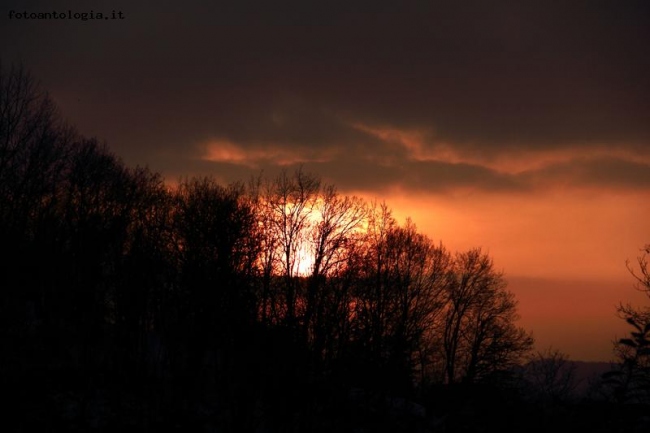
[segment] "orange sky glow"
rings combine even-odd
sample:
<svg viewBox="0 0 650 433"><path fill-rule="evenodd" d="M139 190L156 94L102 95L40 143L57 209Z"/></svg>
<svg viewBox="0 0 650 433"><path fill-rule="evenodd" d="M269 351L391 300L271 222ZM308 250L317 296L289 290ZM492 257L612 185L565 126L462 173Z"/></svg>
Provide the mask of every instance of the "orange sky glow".
<svg viewBox="0 0 650 433"><path fill-rule="evenodd" d="M621 302L636 305L648 305L647 297L633 288L634 282L626 267L626 258L633 264L648 233L648 226L640 211L650 200L648 193L633 193L622 195L593 192L575 192L559 190L547 192L544 196L479 196L466 193L450 197L437 197L396 191L381 198L391 205L399 221L411 216L421 230L433 239L439 239L451 250L463 250L476 246L487 249L494 260L496 268L502 270L519 302L520 324L534 332L538 350L552 346L583 360L607 360L611 358L612 341L628 332L627 325L616 317L615 307Z"/></svg>
<svg viewBox="0 0 650 433"><path fill-rule="evenodd" d="M616 317L615 308L621 302L643 305L647 298L632 288L634 282L625 265L626 259L634 260L649 233L643 210L650 201L650 194L644 190L618 190L576 184L575 179L580 173L567 172L565 177L532 180L534 192L500 191L488 193L472 187L453 188L442 193L432 193L395 184L379 192L352 190L341 192L363 198L368 202L385 200L400 223L410 216L421 231L453 251L460 251L479 246L489 251L497 268L504 272L510 288L518 297L522 325L534 332L539 351L552 346L583 360L607 360L611 358L612 341L627 332L625 323ZM355 127L409 153L406 160L441 160L450 164L464 163L481 165L502 173L518 174L586 158L580 151L570 148L515 156L508 154L488 160L477 158L463 158L453 152L454 146L427 146L425 134L386 129L372 129L355 124ZM335 154L303 154L294 150L280 154L276 149L260 146L248 152L232 143L212 141L202 159L259 169L265 161L273 160L278 166L293 167L341 157ZM646 163L649 156L635 154L622 149L594 146L589 158L622 158ZM366 159L379 158L379 164L400 163L390 157L368 153ZM308 272L309 262L302 261L299 271Z"/></svg>
<svg viewBox="0 0 650 433"><path fill-rule="evenodd" d="M626 324L615 316L618 303L645 305L647 298L632 288L634 282L625 265L626 260L634 260L650 233L644 216L650 202L650 193L646 190L612 188L580 182L584 175L579 167L560 171L550 176L547 169L588 160L618 158L640 164L649 164L650 155L634 153L627 148L593 145L588 153L579 148L568 147L542 152L513 151L490 157L462 155L453 144L439 144L427 133L353 124L352 127L376 138L393 150L404 151L405 155L400 160L391 152L373 153L371 149L360 157L386 167L411 162L431 161L449 164L467 164L485 168L504 175L523 176L529 184L529 190L484 192L475 185L454 187L438 193L427 192L425 185L421 188L395 183L379 191L342 189L342 193L361 197L368 202L386 202L400 223L410 216L421 231L435 241L440 241L453 252L478 247L488 250L497 268L504 272L510 288L518 297L522 325L535 333L538 351L552 346L582 360L609 360L612 355L612 340L627 333ZM249 150L228 141L210 141L200 159L259 170L272 160L277 167L312 167L313 163L346 159L341 150L304 151L260 144ZM308 260L299 265L302 273L309 271ZM336 184L336 178L326 179Z"/></svg>

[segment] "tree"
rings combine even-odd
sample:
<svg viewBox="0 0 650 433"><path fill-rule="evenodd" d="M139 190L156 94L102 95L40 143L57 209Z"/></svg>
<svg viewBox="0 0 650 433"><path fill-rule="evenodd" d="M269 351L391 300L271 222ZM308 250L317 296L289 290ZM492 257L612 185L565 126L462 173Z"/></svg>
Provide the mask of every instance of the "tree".
<svg viewBox="0 0 650 433"><path fill-rule="evenodd" d="M515 322L518 318L516 311L516 301L513 294L505 289L506 284L501 273L495 271L490 257L478 248L456 255L453 271L449 273L445 290L446 294L446 301L443 325L442 352L445 362L445 379L447 383L453 383L461 379L466 382L472 382L484 378L492 373L512 367L532 347L533 339L524 329L516 327Z"/></svg>
<svg viewBox="0 0 650 433"><path fill-rule="evenodd" d="M248 241L253 238L256 222L253 210L244 199L243 189L237 185L223 187L211 178L182 180L174 195L175 203L173 214L174 231L181 285L180 304L189 309L187 319L196 321L191 326L197 326L204 332L216 332L220 337L242 323L249 323L254 320L256 313L252 306L252 288L248 279L252 265L257 259L257 251Z"/></svg>
<svg viewBox="0 0 650 433"><path fill-rule="evenodd" d="M559 404L569 402L577 385L576 376L576 366L569 360L567 355L556 349L549 348L542 352L538 352L532 356L524 368L524 378L530 385L531 391L535 398L544 403Z"/></svg>
<svg viewBox="0 0 650 433"><path fill-rule="evenodd" d="M67 157L76 136L73 129L60 120L56 107L48 94L43 91L33 77L21 67L13 66L6 68L0 63L0 228L4 243L16 252L11 240L21 236L33 236L36 225L45 212L51 212L56 202L56 192L66 172Z"/></svg>
<svg viewBox="0 0 650 433"><path fill-rule="evenodd" d="M61 121L53 101L32 76L21 67L13 65L7 67L0 63L0 240L0 251L5 258L2 262L2 273L8 284L1 296L13 297L13 301L0 301L3 317L11 316L24 308L8 304L27 294L13 293L14 283L25 277L37 279L48 272L35 269L53 235L53 223L57 221L56 213L63 182L67 172L72 144L76 137L72 128ZM30 289L39 285L39 281L28 281ZM38 298L38 294L31 294L32 300Z"/></svg>
<svg viewBox="0 0 650 433"><path fill-rule="evenodd" d="M426 342L425 335L433 330L444 305L444 287L449 264L448 255L442 246L435 246L429 238L417 232L417 228L409 217L403 226L396 226L387 232L385 254L386 280L385 295L386 315L383 346L386 353L388 371L397 378L402 378L402 388L413 382L415 369L422 369L421 360L421 348Z"/></svg>
<svg viewBox="0 0 650 433"><path fill-rule="evenodd" d="M280 251L279 250L279 234L275 227L273 209L269 200L271 191L268 184L263 185L263 180L261 176L251 179L248 189L248 200L257 220L256 229L253 234L255 242L259 249L258 263L254 263L253 268L260 279L260 286L257 295L259 321L264 325L280 322L278 297L274 291L273 279L278 273Z"/></svg>
<svg viewBox="0 0 650 433"><path fill-rule="evenodd" d="M168 360L159 349L157 353L150 352L147 342L153 338L161 340L171 335L170 330L177 324L174 320L174 306L170 299L174 289L178 270L174 261L173 235L171 216L172 197L165 186L160 175L145 168L138 167L128 171L127 199L128 203L128 220L127 235L112 283L112 295L107 320L114 326L116 337L120 342L121 353L115 354L122 374L132 374L131 381L146 377L148 373L162 374L164 362ZM153 371L145 369L153 366Z"/></svg>
<svg viewBox="0 0 650 433"><path fill-rule="evenodd" d="M626 265L630 273L636 280L635 288L645 293L650 298L650 269L648 259L649 254L650 256L650 244L648 244L641 250L642 254L636 258L639 270L637 271L631 266L629 261L626 261Z"/></svg>
<svg viewBox="0 0 650 433"><path fill-rule="evenodd" d="M358 261L354 285L352 336L359 360L363 359L368 366L368 373L372 367L380 366L386 360L387 344L386 332L390 313L388 300L390 295L389 268L387 264L388 249L392 246L389 243L389 233L397 227L397 223L393 217L386 203L378 206L374 203L369 213L367 226L363 239L363 248L355 251L360 255L353 260Z"/></svg>
<svg viewBox="0 0 650 433"><path fill-rule="evenodd" d="M278 259L284 284L283 290L284 300L284 320L286 325L297 331L298 286L295 278L298 274L307 244L309 233L313 224L312 217L317 200L321 182L317 177L304 173L301 168L291 176L284 171L276 178L267 184L264 199L270 213L270 229L273 233L270 237L273 245L277 245L279 252ZM267 260L273 259L270 255Z"/></svg>
<svg viewBox="0 0 650 433"><path fill-rule="evenodd" d="M615 342L615 353L619 361L617 367L603 375L603 384L606 388L609 395L616 401L622 403L633 402L650 403L650 323L640 324L633 317L629 317L625 320L635 329L631 333L631 338L622 338Z"/></svg>
<svg viewBox="0 0 650 433"><path fill-rule="evenodd" d="M357 358L364 360L363 374L383 376L387 387L403 391L412 386L417 369L422 377L429 365L426 347L437 333L436 324L444 303L443 292L450 263L449 256L442 246L435 246L429 238L419 233L414 223L408 218L403 226L398 225L387 206L383 204L372 208L369 215L367 228L360 248L351 255L355 277L350 325L352 331L351 338Z"/></svg>
<svg viewBox="0 0 650 433"><path fill-rule="evenodd" d="M650 309L646 307L637 307L620 304L617 309L619 316L633 327L629 337L617 340L614 344L614 351L618 361L617 368L603 375L603 384L609 389L609 393L617 402L650 402ZM626 264L627 268L636 281L634 288L643 292L650 297L650 270L648 266L648 256L650 252L650 243L642 249L641 255L637 257L638 272L631 266L628 260Z"/></svg>
<svg viewBox="0 0 650 433"><path fill-rule="evenodd" d="M345 262L350 251L349 246L354 241L358 231L366 217L366 207L359 198L339 195L334 186L325 186L316 202L314 210L314 220L308 242L312 262L311 271L308 277L303 326L305 338L311 343L316 362L320 362L327 343L331 343L333 338L332 333L337 327L335 322L342 308L347 309L346 296L337 290L340 286L326 284L327 279L336 278L336 273Z"/></svg>

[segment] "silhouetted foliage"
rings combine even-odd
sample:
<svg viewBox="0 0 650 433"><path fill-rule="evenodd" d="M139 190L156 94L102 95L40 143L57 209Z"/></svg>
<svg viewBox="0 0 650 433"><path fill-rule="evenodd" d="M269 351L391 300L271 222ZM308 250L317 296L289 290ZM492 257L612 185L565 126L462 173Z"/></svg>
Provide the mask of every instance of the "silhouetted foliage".
<svg viewBox="0 0 650 433"><path fill-rule="evenodd" d="M456 255L453 271L448 274L448 282L445 287L444 329L442 339L442 351L445 361L445 379L449 384L459 380L471 382L512 367L520 361L523 355L532 348L533 339L526 331L513 325L516 319L516 302L513 294L505 290L505 282L501 274L494 270L491 259L478 248Z"/></svg>
<svg viewBox="0 0 650 433"><path fill-rule="evenodd" d="M603 375L603 385L608 388L614 400L621 403L632 402L650 403L650 323L642 325L631 318L626 321L635 329L631 333L631 338L621 338L615 344L615 350L619 363L617 368Z"/></svg>
<svg viewBox="0 0 650 433"><path fill-rule="evenodd" d="M576 374L576 366L570 362L568 356L556 349L549 348L542 352L537 352L528 362L524 367L524 378L530 385L532 395L542 403L556 405L569 403L574 396L574 393L578 384Z"/></svg>
<svg viewBox="0 0 650 433"><path fill-rule="evenodd" d="M646 307L639 308L629 305L620 304L618 308L619 316L633 328L628 338L619 338L614 345L614 351L618 361L616 368L604 374L602 384L602 392L608 397L620 403L650 403L650 310ZM648 266L648 256L650 252L650 245L646 245L642 250L642 254L637 259L638 270L635 270L627 261L627 268L636 281L635 288L645 293L650 297L650 270Z"/></svg>

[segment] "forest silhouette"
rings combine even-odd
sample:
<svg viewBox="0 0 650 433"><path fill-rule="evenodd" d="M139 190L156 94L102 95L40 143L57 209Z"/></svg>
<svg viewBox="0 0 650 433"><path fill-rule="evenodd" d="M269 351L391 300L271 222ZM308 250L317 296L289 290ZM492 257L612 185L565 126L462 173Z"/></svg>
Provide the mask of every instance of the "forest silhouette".
<svg viewBox="0 0 650 433"><path fill-rule="evenodd" d="M0 235L2 252L0 376L8 431L96 431L363 432L548 431L631 431L641 425L648 410L648 315L637 309L620 310L635 331L617 344L621 362L593 384L590 396L576 397L575 365L557 350L533 354L533 336L517 325L517 301L487 253L480 248L454 253L419 232L411 219L399 224L385 203L372 203L339 193L336 188L302 169L224 186L210 177L184 178L171 188L159 173L144 167L127 167L106 145L82 136L60 116L52 100L29 73L17 66L0 65Z"/></svg>

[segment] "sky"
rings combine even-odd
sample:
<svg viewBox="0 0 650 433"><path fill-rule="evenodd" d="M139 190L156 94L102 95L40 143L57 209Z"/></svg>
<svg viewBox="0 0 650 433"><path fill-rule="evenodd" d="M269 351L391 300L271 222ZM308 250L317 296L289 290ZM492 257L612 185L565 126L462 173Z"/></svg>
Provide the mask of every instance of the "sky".
<svg viewBox="0 0 650 433"><path fill-rule="evenodd" d="M580 360L611 360L612 339L629 331L614 311L619 301L648 306L650 300L635 291L625 262L638 256L650 237L650 3L645 0L492 1L278 0L140 2L77 0L9 0L0 11L0 58L4 63L19 62L29 69L56 101L62 113L83 134L101 139L129 165L147 165L173 183L181 176L211 175L225 183L302 167L345 193L386 202L401 222L410 215L421 231L455 251L479 246L489 252L519 300L520 324L533 332L540 350L552 346ZM111 16L120 11L124 19L26 19L21 14L51 12Z"/></svg>

